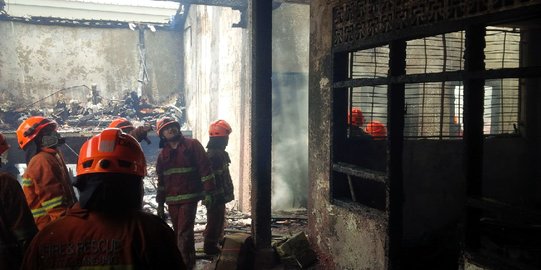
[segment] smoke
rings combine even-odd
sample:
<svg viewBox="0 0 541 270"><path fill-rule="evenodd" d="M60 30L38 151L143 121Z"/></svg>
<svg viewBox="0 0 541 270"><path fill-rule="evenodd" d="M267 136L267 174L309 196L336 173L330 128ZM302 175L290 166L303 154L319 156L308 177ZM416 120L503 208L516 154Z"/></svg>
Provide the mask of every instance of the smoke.
<svg viewBox="0 0 541 270"><path fill-rule="evenodd" d="M302 207L306 207L306 203L308 190L308 115L307 74L299 73L293 74L273 74L273 106L272 163L272 179L273 183L272 198L272 206L273 210Z"/></svg>
<svg viewBox="0 0 541 270"><path fill-rule="evenodd" d="M272 86L273 90L272 107L272 210L280 210L303 207L307 207L308 183L308 59L309 37L309 5L283 4L273 11L273 67Z"/></svg>

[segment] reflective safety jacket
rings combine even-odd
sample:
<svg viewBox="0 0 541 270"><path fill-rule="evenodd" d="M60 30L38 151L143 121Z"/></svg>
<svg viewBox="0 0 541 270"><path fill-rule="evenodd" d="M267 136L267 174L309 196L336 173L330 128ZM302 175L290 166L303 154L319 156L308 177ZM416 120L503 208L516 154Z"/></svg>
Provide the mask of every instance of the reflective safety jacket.
<svg viewBox="0 0 541 270"><path fill-rule="evenodd" d="M43 148L40 152L35 155L30 161L25 172L22 177L23 190L25 194L27 203L35 220L36 225L40 230L52 221L64 214L65 210L76 202L76 198L68 171L64 161L58 150L50 148Z"/></svg>
<svg viewBox="0 0 541 270"><path fill-rule="evenodd" d="M214 176L211 167L210 162L204 149L198 140L189 138L182 137L176 149L171 148L170 144L165 144L157 159L156 171L158 176L158 193L156 198L159 203L176 204L180 204L199 201L204 197L205 193L209 194L213 192L215 188Z"/></svg>
<svg viewBox="0 0 541 270"><path fill-rule="evenodd" d="M215 197L216 203L226 203L232 201L234 198L234 189L231 176L229 170L229 165L231 161L227 152L219 149L209 148L207 151L215 177L215 182L216 186Z"/></svg>
<svg viewBox="0 0 541 270"><path fill-rule="evenodd" d="M33 240L24 257L22 269L186 269L179 251L175 242L175 237L171 228L157 216L138 211L129 212L122 216L114 216L82 209L78 202L63 216L40 231Z"/></svg>
<svg viewBox="0 0 541 270"><path fill-rule="evenodd" d="M0 269L19 269L23 257L24 247L25 243L29 243L37 232L37 229L30 211L26 203L24 195L18 182L13 176L5 172L0 172Z"/></svg>

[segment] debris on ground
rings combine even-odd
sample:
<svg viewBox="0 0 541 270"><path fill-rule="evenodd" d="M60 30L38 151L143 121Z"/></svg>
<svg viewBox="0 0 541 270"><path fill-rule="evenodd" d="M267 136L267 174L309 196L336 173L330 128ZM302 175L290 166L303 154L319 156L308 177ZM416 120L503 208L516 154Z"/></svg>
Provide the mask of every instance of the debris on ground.
<svg viewBox="0 0 541 270"><path fill-rule="evenodd" d="M301 269L304 269L311 266L316 263L317 259L316 253L311 249L307 238L304 232L301 231L290 238L280 241L275 242L273 245L283 264L289 267L297 267Z"/></svg>
<svg viewBox="0 0 541 270"><path fill-rule="evenodd" d="M138 125L149 124L153 125L157 119L167 116L173 118L184 127L185 121L185 110L183 98L179 95L171 97L161 104L152 104L146 96L140 96L134 91L126 90L122 98L104 98L94 87L90 88L83 85L60 89L52 94L37 100L28 100L14 95L6 91L0 91L0 99L5 101L0 104L0 132L14 132L23 120L31 116L43 116L54 120L58 123L60 132L97 132L108 126L111 121L118 117L124 117ZM63 94L69 91L82 89L91 92L83 99L69 98Z"/></svg>
<svg viewBox="0 0 541 270"><path fill-rule="evenodd" d="M271 229L273 244L281 263L285 269L304 269L314 264L317 260L315 253L310 249L308 241L306 237L307 225L307 214L305 208L294 209L277 211L273 211L271 219ZM218 256L212 256L206 255L203 251L203 234L206 224L207 219L206 214L206 208L200 202L198 205L194 229L195 233L196 252L197 260L196 269L215 269ZM226 239L230 238L235 235L250 235L252 220L249 214L244 213L238 210L234 202L232 202L226 205L226 216L224 233ZM144 197L143 208L147 213L157 214L157 204L155 200L157 187L157 176L155 167L151 163L147 167L147 175L144 180L144 189L145 193ZM168 218L167 223L172 226L171 222Z"/></svg>

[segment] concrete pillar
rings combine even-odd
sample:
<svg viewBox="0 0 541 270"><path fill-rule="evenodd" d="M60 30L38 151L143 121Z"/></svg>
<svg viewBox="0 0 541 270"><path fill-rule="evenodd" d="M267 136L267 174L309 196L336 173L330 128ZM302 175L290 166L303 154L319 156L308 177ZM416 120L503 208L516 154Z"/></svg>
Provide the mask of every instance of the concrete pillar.
<svg viewBox="0 0 541 270"><path fill-rule="evenodd" d="M270 268L272 264L273 254L271 246L271 150L272 112L272 87L271 83L272 67L272 45L271 41L272 35L272 1L249 1L249 10L251 14L252 52L253 59L252 66L252 95L253 99L252 122L252 155L253 161L251 210L252 214L252 232L257 250L256 263L260 269Z"/></svg>

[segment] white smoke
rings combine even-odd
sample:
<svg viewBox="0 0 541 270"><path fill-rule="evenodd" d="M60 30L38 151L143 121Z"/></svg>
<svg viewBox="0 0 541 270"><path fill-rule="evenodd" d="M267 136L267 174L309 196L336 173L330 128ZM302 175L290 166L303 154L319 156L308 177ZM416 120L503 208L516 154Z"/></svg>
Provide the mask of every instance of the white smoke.
<svg viewBox="0 0 541 270"><path fill-rule="evenodd" d="M309 6L296 4L284 4L273 11L273 69L272 86L273 90L272 129L272 210L283 210L307 206L308 184L308 58L309 36Z"/></svg>

